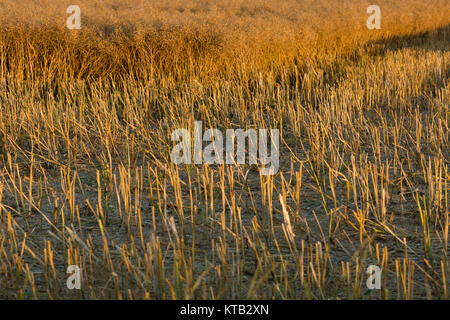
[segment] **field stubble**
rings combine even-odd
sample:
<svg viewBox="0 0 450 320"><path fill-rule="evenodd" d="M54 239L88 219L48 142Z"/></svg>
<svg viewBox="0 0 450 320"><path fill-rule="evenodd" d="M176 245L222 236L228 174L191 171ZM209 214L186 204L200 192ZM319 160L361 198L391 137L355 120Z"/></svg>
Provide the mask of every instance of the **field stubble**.
<svg viewBox="0 0 450 320"><path fill-rule="evenodd" d="M365 26L367 1L219 1L78 1L82 11L82 30L65 30L65 8L72 3L43 1L38 7L33 1L0 1L0 298L51 299L72 298L137 299L379 299L448 298L450 270L448 255L449 203L449 102L450 96L449 1L378 1L382 11L382 29L369 31ZM247 165L174 165L170 160L172 130L192 127L197 119L209 128L273 128L281 130L280 169L275 176L260 176L258 167ZM373 263L382 269L382 289L366 290L366 268ZM67 266L78 265L82 272L81 290L67 290Z"/></svg>

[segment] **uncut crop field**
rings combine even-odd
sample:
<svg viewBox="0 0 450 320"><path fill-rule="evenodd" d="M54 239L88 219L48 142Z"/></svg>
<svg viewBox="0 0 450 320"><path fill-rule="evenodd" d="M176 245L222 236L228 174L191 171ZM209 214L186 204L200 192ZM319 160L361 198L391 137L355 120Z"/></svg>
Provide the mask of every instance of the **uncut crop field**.
<svg viewBox="0 0 450 320"><path fill-rule="evenodd" d="M341 0L77 0L63 1L0 0L0 299L450 299L449 225L450 205L450 2L446 0ZM201 121L203 133L211 128L224 134L230 129L279 131L277 152L279 161L274 174L263 174L264 160L251 161L250 139L245 140L245 163L173 162L174 133L181 129L195 137L195 126ZM368 29L368 6L375 4L381 8L381 29ZM80 7L81 29L69 29L67 8L72 5ZM370 287L372 266L381 271L377 288Z"/></svg>

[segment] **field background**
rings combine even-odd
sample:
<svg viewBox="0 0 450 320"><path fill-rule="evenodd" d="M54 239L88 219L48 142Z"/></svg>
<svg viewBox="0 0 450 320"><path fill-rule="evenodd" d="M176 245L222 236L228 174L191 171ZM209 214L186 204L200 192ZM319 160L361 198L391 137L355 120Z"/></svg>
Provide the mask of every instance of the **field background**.
<svg viewBox="0 0 450 320"><path fill-rule="evenodd" d="M449 299L450 267L448 256L450 157L449 126L450 76L450 2L446 0L413 0L377 1L382 13L381 30L366 29L368 1L251 0L169 1L60 1L0 0L0 299L368 299ZM209 128L277 128L281 132L280 171L272 177L261 176L256 166L175 166L170 160L172 130L192 127L196 119ZM382 269L382 289L370 291L366 286L366 268L373 263ZM66 8L74 3L81 7L81 30L66 29ZM67 290L67 266L78 265L82 272L81 290Z"/></svg>

